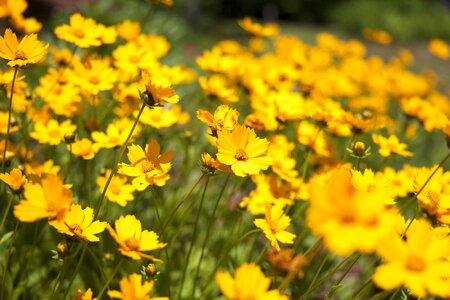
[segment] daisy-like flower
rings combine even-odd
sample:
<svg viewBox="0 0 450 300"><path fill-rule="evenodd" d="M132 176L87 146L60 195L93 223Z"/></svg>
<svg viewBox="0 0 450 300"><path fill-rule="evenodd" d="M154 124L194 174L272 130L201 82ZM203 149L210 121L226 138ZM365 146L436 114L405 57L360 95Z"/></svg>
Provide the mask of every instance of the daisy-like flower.
<svg viewBox="0 0 450 300"><path fill-rule="evenodd" d="M43 144L58 145L62 142L64 135L70 132L76 132L76 125L73 125L70 120L66 120L61 123L54 119L50 119L47 123L39 122L35 122L35 126L34 131L31 132L30 135L32 138Z"/></svg>
<svg viewBox="0 0 450 300"><path fill-rule="evenodd" d="M265 25L260 24L255 22L249 17L245 17L244 19L238 21L239 26L241 26L244 30L248 32L253 36L264 36L268 37L277 35L279 31L279 29L277 25L273 23L269 23Z"/></svg>
<svg viewBox="0 0 450 300"><path fill-rule="evenodd" d="M56 175L48 175L38 184L27 184L24 189L24 195L25 199L20 200L18 204L14 206L14 216L22 222L33 222L44 218L48 218L51 220L62 220L65 214L69 209L73 201L72 195L69 189L65 187L61 178Z"/></svg>
<svg viewBox="0 0 450 300"><path fill-rule="evenodd" d="M134 145L128 146L128 154L127 154L130 164L120 163L118 173L133 177L135 177L132 182L133 186L138 190L141 191L151 185L163 186L170 177L168 173L171 168L171 164L170 162L173 156L173 151L168 151L160 155L160 145L153 138L146 146L145 151L138 145Z"/></svg>
<svg viewBox="0 0 450 300"><path fill-rule="evenodd" d="M125 142L130 131L134 123L127 118L120 118L122 119L117 119L107 126L106 132L102 132L96 131L92 132L91 137L101 148L105 148L109 149L122 146ZM133 132L133 134L130 141L133 141L135 137L139 135L141 128L138 124Z"/></svg>
<svg viewBox="0 0 450 300"><path fill-rule="evenodd" d="M74 63L74 69L70 73L70 81L77 86L79 86L83 91L87 91L93 95L98 95L102 91L111 90L116 82L118 78L118 74L114 69L110 67L110 64L108 60L92 59L85 65L79 62Z"/></svg>
<svg viewBox="0 0 450 300"><path fill-rule="evenodd" d="M148 98L147 104L150 106L156 106L160 105L165 102L170 103L175 103L179 102L179 98L175 91L172 88L170 83L167 78L163 77L151 77L148 73L144 72L142 75L142 78L145 84L146 88L146 94Z"/></svg>
<svg viewBox="0 0 450 300"><path fill-rule="evenodd" d="M114 290L108 291L108 297L126 300L170 300L166 297L150 297L154 287L154 281L146 282L142 283L142 275L136 274L132 274L127 277L120 280L120 291Z"/></svg>
<svg viewBox="0 0 450 300"><path fill-rule="evenodd" d="M47 52L48 44L46 45L37 39L37 35L35 34L27 35L19 42L15 33L9 28L5 30L4 37L0 37L0 57L1 57L9 61L8 64L11 67L22 67L28 64L33 64L37 63L43 59Z"/></svg>
<svg viewBox="0 0 450 300"><path fill-rule="evenodd" d="M428 45L428 49L431 54L443 60L446 60L450 58L450 47L449 45L446 41L439 39L436 38L429 41Z"/></svg>
<svg viewBox="0 0 450 300"><path fill-rule="evenodd" d="M133 192L135 191L135 187L132 185L127 183L127 177L123 175L114 175L110 183L105 196L109 201L114 202L123 207L125 207L129 201L133 201L134 197ZM107 178L109 178L111 170L107 170L104 176L97 177L97 183L102 191L106 184Z"/></svg>
<svg viewBox="0 0 450 300"><path fill-rule="evenodd" d="M78 13L76 13L70 17L70 25L65 24L59 26L55 28L55 32L56 36L60 39L74 44L82 48L88 48L94 46L101 46L101 36L103 32L98 26L94 19L90 18L85 18Z"/></svg>
<svg viewBox="0 0 450 300"><path fill-rule="evenodd" d="M259 266L253 263L245 263L237 269L233 278L229 273L221 271L216 272L215 279L221 291L226 298L232 300L262 299L281 300L289 300L288 296L282 294L277 290L269 290L271 282L270 278L266 277Z"/></svg>
<svg viewBox="0 0 450 300"><path fill-rule="evenodd" d="M427 295L431 295L446 298L450 295L450 286L447 279L450 278L450 263L448 260L450 240L447 236L438 236L430 225L426 220L421 219L413 221L406 235L406 241L399 235L394 233L379 243L377 251L379 255L383 258L383 264L377 267L372 278L376 285L384 289L389 290L404 286L408 289L411 294L417 297L425 299Z"/></svg>
<svg viewBox="0 0 450 300"><path fill-rule="evenodd" d="M379 154L384 157L388 157L393 154L397 154L401 156L409 157L410 156L414 156L412 152L406 150L407 146L406 144L400 142L398 138L394 135L391 135L387 138L384 137L380 135L374 134L372 134L372 138L375 144L380 145Z"/></svg>
<svg viewBox="0 0 450 300"><path fill-rule="evenodd" d="M217 159L223 164L231 166L232 171L238 176L244 177L248 175L259 174L261 170L266 170L273 162L272 158L268 155L267 150L269 143L266 138L262 139L258 138L254 130L242 125L237 125L233 131L222 131L218 132L217 145L218 150Z"/></svg>
<svg viewBox="0 0 450 300"><path fill-rule="evenodd" d="M141 222L134 215L120 216L119 219L115 221L115 231L109 224L105 225L107 229L119 246L119 252L123 255L135 260L139 260L143 257L155 261L161 261L153 256L143 253L143 251L150 251L163 248L168 244L158 242L159 237L154 231L142 230Z"/></svg>
<svg viewBox="0 0 450 300"><path fill-rule="evenodd" d="M15 168L10 171L10 173L6 173L0 174L0 180L4 181L11 189L14 193L20 192L28 182L26 177L23 175L21 170L17 168Z"/></svg>
<svg viewBox="0 0 450 300"><path fill-rule="evenodd" d="M105 230L106 222L102 222L97 220L93 222L94 216L94 212L92 208L88 207L82 209L81 205L72 204L70 211L66 212L63 219L50 221L49 224L55 228L59 232L69 236L76 236L90 242L98 242L99 238L94 235L100 233Z"/></svg>
<svg viewBox="0 0 450 300"><path fill-rule="evenodd" d="M221 105L216 108L213 116L210 112L203 110L197 110L196 113L198 119L209 127L212 132L212 136L216 136L217 131L221 131L222 129L229 130L233 130L238 123L238 118L240 114L238 111L226 105Z"/></svg>
<svg viewBox="0 0 450 300"><path fill-rule="evenodd" d="M285 230L290 225L291 221L290 217L284 214L282 205L276 205L266 204L265 219L257 219L253 222L258 228L262 229L266 237L271 243L272 247L277 251L280 251L280 247L279 242L289 244L293 244L296 235Z"/></svg>
<svg viewBox="0 0 450 300"><path fill-rule="evenodd" d="M208 77L200 77L199 80L200 85L206 95L211 95L223 101L230 102L239 102L238 91L238 87L227 78L217 74L215 74Z"/></svg>
<svg viewBox="0 0 450 300"><path fill-rule="evenodd" d="M71 147L72 154L87 160L93 159L95 155L98 151L99 149L98 145L86 138L82 138L82 139L75 142L70 145L66 145L69 150Z"/></svg>

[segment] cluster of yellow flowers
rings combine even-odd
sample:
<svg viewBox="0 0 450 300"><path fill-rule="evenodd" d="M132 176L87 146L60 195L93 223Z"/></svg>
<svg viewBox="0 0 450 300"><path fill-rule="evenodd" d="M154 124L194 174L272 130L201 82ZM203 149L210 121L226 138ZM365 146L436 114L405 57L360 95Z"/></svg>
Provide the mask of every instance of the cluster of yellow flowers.
<svg viewBox="0 0 450 300"><path fill-rule="evenodd" d="M432 167L412 165L420 159L414 137L437 135L450 146L450 97L437 89L437 78L411 72L412 53L404 49L387 61L377 56L367 56L367 49L359 40L342 40L328 33L319 34L313 46L296 37L281 35L277 24L259 24L247 17L238 23L248 36L246 46L234 40L223 40L197 57L200 75L186 65L166 65L163 60L172 46L164 36L144 33L138 21L126 20L115 26L107 26L76 12L66 24L55 27L54 35L73 49L50 47L31 32L40 31L35 20L22 17L27 1L0 1L0 17L8 17L12 25L26 33L20 40L9 27L0 38L0 57L8 62L0 73L0 84L8 101L0 117L0 153L2 190L0 234L11 228L1 241L20 249L18 234L28 228L21 223L36 222L35 240L44 239L56 248L57 258L63 261L59 275L37 278L55 282L48 298L69 297L74 282L79 285L74 299L102 299L102 295L125 300L164 299L168 297L150 297L154 291L176 299L213 298L220 293L229 300L311 298L338 271L343 273L325 298L330 299L361 256L371 260L367 284L360 278L354 299L373 283L383 291L373 296L379 299L403 290L415 297L450 297L450 174L445 168L449 155ZM100 279L91 282L78 274L87 252ZM365 30L365 38L383 44L391 44L390 34L377 30ZM443 41L433 40L429 51L444 60L449 56ZM185 85L197 79L203 94L195 102ZM43 64L48 67L33 84L30 64ZM199 207L190 198L199 184L203 185ZM13 276L10 266L11 246L1 278ZM138 275L135 261L149 260L150 264ZM266 239L255 238L251 246L242 241L254 233L262 234ZM325 273L330 251L337 266ZM220 189L206 191L213 174ZM156 282L157 272L153 263L160 263L164 274ZM242 185L238 192L227 185L229 181ZM191 200L190 206L182 214L178 208ZM193 168L192 160L201 160L201 168ZM192 276L190 285L183 285L189 272ZM177 281L178 297L170 293ZM193 187L189 185L197 173L200 177ZM205 238L201 246L195 245L198 237ZM158 252L164 249L164 266ZM155 208L149 207L146 199L152 199ZM113 281L120 270L123 279ZM118 284L119 290L110 289L110 284ZM101 237L106 228L110 237ZM220 173L228 173L224 183ZM10 223L17 218L15 230ZM207 201L216 196L216 204Z"/></svg>

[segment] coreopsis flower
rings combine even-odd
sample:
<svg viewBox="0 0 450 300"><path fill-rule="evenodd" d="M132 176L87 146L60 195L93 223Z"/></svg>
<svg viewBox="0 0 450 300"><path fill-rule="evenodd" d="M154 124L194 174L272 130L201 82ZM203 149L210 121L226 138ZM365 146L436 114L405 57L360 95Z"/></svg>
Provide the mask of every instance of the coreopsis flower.
<svg viewBox="0 0 450 300"><path fill-rule="evenodd" d="M222 293L227 299L234 300L245 300L249 299L262 300L266 299L277 300L289 300L288 296L281 294L279 290L269 290L271 282L270 278L265 276L260 267L253 263L245 263L238 268L235 273L234 278L227 272L219 271L215 273L215 279Z"/></svg>
<svg viewBox="0 0 450 300"><path fill-rule="evenodd" d="M230 167L219 162L210 155L209 154L205 152L206 153L202 153L201 157L202 167L202 171L203 171L209 174L214 174L216 170L218 170L226 172L231 172L231 171Z"/></svg>
<svg viewBox="0 0 450 300"><path fill-rule="evenodd" d="M133 21L126 19L121 24L117 25L117 29L119 36L123 38L128 41L137 38L141 31L141 27L139 22Z"/></svg>
<svg viewBox="0 0 450 300"><path fill-rule="evenodd" d="M238 102L239 100L238 94L238 90L237 86L224 76L216 74L214 74L208 77L200 77L199 80L200 85L206 95L211 95L222 101L229 102Z"/></svg>
<svg viewBox="0 0 450 300"><path fill-rule="evenodd" d="M418 202L430 215L435 216L442 222L450 225L450 190L446 189L446 184L442 180L442 175L436 174L426 185L422 190L422 188L428 179L431 174L432 170L430 169L423 169L418 171L416 178L414 180L414 190L417 194L420 189L421 193L417 197Z"/></svg>
<svg viewBox="0 0 450 300"><path fill-rule="evenodd" d="M375 173L370 169L366 169L362 172L357 170L351 170L352 178L351 180L353 185L356 189L360 191L369 193L377 196L383 204L388 205L395 204L394 197L394 192L392 186L389 180L385 178L383 173Z"/></svg>
<svg viewBox="0 0 450 300"><path fill-rule="evenodd" d="M420 219L413 222L406 234L406 241L400 235L393 233L381 241L377 248L377 252L383 259L383 263L375 269L372 279L378 287L389 290L404 286L408 289L409 293L417 297L425 299L427 295L431 295L446 298L450 295L450 287L449 283L450 273L450 261L447 259L450 254L450 241L448 236L443 237L436 234L433 229L425 219Z"/></svg>
<svg viewBox="0 0 450 300"><path fill-rule="evenodd" d="M76 236L87 241L92 242L98 242L100 239L95 235L102 232L105 230L106 222L102 222L97 220L93 222L94 216L94 210L89 207L82 209L81 205L73 204L70 208L65 214L63 219L49 221L49 224L55 228L60 233L70 236Z"/></svg>
<svg viewBox="0 0 450 300"><path fill-rule="evenodd" d="M62 220L69 209L73 201L73 198L71 192L63 183L62 179L56 175L48 175L39 182L41 183L30 183L25 186L24 191L24 195L25 199L20 200L18 204L14 206L14 216L22 222L33 222L47 217L50 220Z"/></svg>
<svg viewBox="0 0 450 300"><path fill-rule="evenodd" d="M140 72L143 70L149 70L157 68L159 64L157 58L149 49L148 47L143 47L135 42L130 42L126 44L118 46L113 52L114 64L121 72L121 77L124 76L121 80L128 79L133 79L139 76Z"/></svg>
<svg viewBox="0 0 450 300"><path fill-rule="evenodd" d="M91 289L90 288L86 290L87 291L83 294L80 288L79 289L78 287L76 296L70 296L69 300L97 300L97 298L91 298L93 297L93 293Z"/></svg>
<svg viewBox="0 0 450 300"><path fill-rule="evenodd" d="M12 159L15 155L15 153L12 145L10 144L12 143L8 143L6 147L8 148L6 150L5 161L8 161ZM4 158L3 155L5 148L5 144L6 144L5 140L0 140L0 153L2 153L2 155L0 155L0 160L2 163Z"/></svg>
<svg viewBox="0 0 450 300"><path fill-rule="evenodd" d="M383 30L377 29L364 29L363 31L363 35L367 40L383 45L389 45L392 41L392 36L387 32Z"/></svg>
<svg viewBox="0 0 450 300"><path fill-rule="evenodd" d="M231 167L232 171L238 176L244 177L250 175L259 174L261 170L266 170L269 166L273 164L273 160L267 152L269 142L265 139L258 138L254 130L242 125L238 125L231 131L227 131L223 130L218 132L217 144L218 152L216 156L219 161L220 162Z"/></svg>
<svg viewBox="0 0 450 300"><path fill-rule="evenodd" d="M297 127L297 139L299 143L307 147L307 148L311 148L314 152L321 156L330 157L330 144L326 137L322 129L307 121L301 121Z"/></svg>
<svg viewBox="0 0 450 300"><path fill-rule="evenodd" d="M431 40L428 44L428 49L431 54L443 60L447 60L450 56L450 47L449 45L446 41L439 39L436 38Z"/></svg>
<svg viewBox="0 0 450 300"><path fill-rule="evenodd" d="M69 145L67 145L67 149L71 149L71 153L76 156L83 158L84 160L88 160L93 159L95 155L98 151L99 149L98 145L94 143L90 140L86 138L82 138L81 140L76 141L73 143Z"/></svg>
<svg viewBox="0 0 450 300"><path fill-rule="evenodd" d="M152 77L146 72L142 73L142 78L144 82L146 87L147 103L150 106L156 106L160 105L165 102L170 103L175 103L179 102L179 98L175 91L172 88L170 83L167 78L163 77Z"/></svg>
<svg viewBox="0 0 450 300"><path fill-rule="evenodd" d="M173 156L173 151L168 151L162 154L160 152L160 145L153 138L146 146L145 151L138 145L134 145L128 146L128 152L127 156L131 164L120 163L119 166L118 173L133 177L135 177L132 182L133 186L138 190L141 191L151 185L163 186L170 177L168 173L171 168L171 164L170 162Z"/></svg>
<svg viewBox="0 0 450 300"><path fill-rule="evenodd" d="M269 37L277 35L279 31L279 29L277 25L273 23L268 23L264 25L254 22L250 17L246 17L243 19L238 21L239 26L243 27L242 28L253 36L264 36Z"/></svg>
<svg viewBox="0 0 450 300"><path fill-rule="evenodd" d="M5 0L0 2L0 18L13 17L20 15L25 11L28 5L26 1L27 0Z"/></svg>
<svg viewBox="0 0 450 300"><path fill-rule="evenodd" d="M142 275L138 274L132 274L127 277L121 279L119 283L120 287L120 291L116 290L111 290L107 292L109 297L114 298L125 300L170 300L166 297L150 297L154 287L154 281L145 281L142 284Z"/></svg>
<svg viewBox="0 0 450 300"><path fill-rule="evenodd" d="M42 144L59 145L63 140L64 135L70 132L76 132L76 125L72 125L71 120L66 120L61 123L54 119L49 119L46 123L42 122L35 122L34 127L34 131L30 132L30 136L37 141Z"/></svg>
<svg viewBox="0 0 450 300"><path fill-rule="evenodd" d="M280 247L279 243L293 244L296 235L285 230L290 226L291 220L288 216L284 214L283 209L283 205L273 205L268 203L266 206L265 215L265 219L255 219L254 223L256 227L262 229L266 237L270 242L272 246L276 251L280 251Z"/></svg>
<svg viewBox="0 0 450 300"><path fill-rule="evenodd" d="M70 18L70 25L65 24L60 26L56 27L54 32L59 39L72 43L82 48L88 48L94 46L99 46L102 44L101 41L102 30L99 30L98 26L94 19L90 18L85 18L78 13L75 13Z"/></svg>
<svg viewBox="0 0 450 300"><path fill-rule="evenodd" d="M143 253L143 251L150 251L160 249L166 246L166 243L161 243L158 241L159 237L154 231L142 230L141 222L134 215L120 216L119 219L115 221L115 230L109 224L105 225L107 229L119 246L119 252L123 255L135 260L139 260L143 257L155 261L160 261L160 260L151 255Z"/></svg>
<svg viewBox="0 0 450 300"><path fill-rule="evenodd" d="M360 251L366 253L372 252L381 239L389 233L395 221L397 212L392 208L387 208L379 198L375 195L358 190L353 186L349 169L342 168L332 172L331 177L327 183L310 182L310 196L311 205L307 212L307 222L312 232L324 238L324 243L331 251L341 255L349 255L354 251Z"/></svg>
<svg viewBox="0 0 450 300"><path fill-rule="evenodd" d="M270 143L268 149L269 154L270 154L274 161L273 165L271 167L272 171L282 178L284 180L288 182L293 182L298 175L298 172L295 168L296 164L296 160L290 156L295 147L295 143L289 142L286 136L281 134L270 137Z"/></svg>
<svg viewBox="0 0 450 300"><path fill-rule="evenodd" d="M4 173L0 174L0 180L1 180L6 183L10 187L13 192L20 192L28 182L27 178L23 175L21 170L17 168L15 168L10 171L10 173Z"/></svg>
<svg viewBox="0 0 450 300"><path fill-rule="evenodd" d="M400 142L398 138L394 135L391 135L387 138L384 137L380 135L374 134L372 134L372 138L375 144L379 145L380 149L379 150L379 154L384 157L388 157L393 154L397 154L401 156L409 157L410 156L414 156L412 152L406 150L407 146L406 144Z"/></svg>
<svg viewBox="0 0 450 300"><path fill-rule="evenodd" d="M116 119L111 123L107 125L106 132L95 131L91 133L91 137L100 148L105 148L109 149L122 146L125 142L132 127L133 127L133 123L130 119L126 118L119 118L121 119ZM134 130L132 135L130 139L131 142L138 136L141 130L141 126L137 125Z"/></svg>
<svg viewBox="0 0 450 300"><path fill-rule="evenodd" d="M80 62L76 62L72 65L74 65L73 71L70 72L70 82L81 88L82 90L90 93L93 95L98 95L102 91L107 91L112 89L118 78L118 73L114 69L110 67L110 64L108 60L96 59L90 59L87 64L83 64Z"/></svg>
<svg viewBox="0 0 450 300"><path fill-rule="evenodd" d="M47 52L48 44L46 45L37 39L37 35L33 34L24 36L20 43L19 42L15 33L14 34L10 28L6 29L3 37L0 36L0 57L8 61L8 65L11 67L22 67L28 64L33 64L37 63L42 60L45 56Z"/></svg>
<svg viewBox="0 0 450 300"><path fill-rule="evenodd" d="M142 124L148 125L154 128L165 128L170 127L176 124L180 124L181 125L185 123L186 118L189 118L189 113L182 112L181 105L176 104L169 107L156 106L151 108L147 106L142 113L141 117L139 120ZM134 113L137 115L137 112Z"/></svg>
<svg viewBox="0 0 450 300"><path fill-rule="evenodd" d="M11 19L11 23L14 27L23 32L26 34L30 34L39 32L42 28L43 24L36 19L36 18L32 17L26 18L22 16L24 15L19 15L17 16L16 16Z"/></svg>
<svg viewBox="0 0 450 300"><path fill-rule="evenodd" d="M127 206L127 203L134 200L133 192L135 191L135 187L127 182L127 177L123 175L115 175L111 180L108 188L105 195L108 200L117 204L123 207ZM107 178L109 178L111 170L106 170L104 176L99 176L97 179L97 183L102 191L106 184Z"/></svg>
<svg viewBox="0 0 450 300"><path fill-rule="evenodd" d="M216 109L213 115L207 111L203 110L197 110L196 113L198 119L209 127L215 137L218 131L225 130L229 130L229 131L233 130L238 123L238 118L240 114L238 111L225 105L219 105Z"/></svg>

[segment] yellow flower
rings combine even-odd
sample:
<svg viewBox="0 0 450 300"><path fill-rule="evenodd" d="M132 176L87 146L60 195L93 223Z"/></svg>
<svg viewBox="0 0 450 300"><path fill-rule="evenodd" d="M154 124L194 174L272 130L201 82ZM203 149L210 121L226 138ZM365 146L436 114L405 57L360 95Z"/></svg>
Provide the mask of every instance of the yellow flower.
<svg viewBox="0 0 450 300"><path fill-rule="evenodd" d="M127 44L118 46L113 52L114 64L121 72L121 80L124 81L124 79L134 79L139 76L141 70L148 70L158 68L158 61L153 52L149 51L148 47L143 47L135 42L128 42Z"/></svg>
<svg viewBox="0 0 450 300"><path fill-rule="evenodd" d="M92 298L93 294L92 290L90 288L85 291L84 295L79 287L77 290L77 295L73 297L74 296L70 296L69 300L97 300L97 298Z"/></svg>
<svg viewBox="0 0 450 300"><path fill-rule="evenodd" d="M439 58L443 60L447 60L450 56L450 48L449 44L445 41L437 38L431 40L428 44L428 49L430 53Z"/></svg>
<svg viewBox="0 0 450 300"><path fill-rule="evenodd" d="M275 300L289 300L288 296L282 294L277 290L269 290L271 282L270 278L265 276L258 265L251 263L245 263L237 269L233 278L229 273L221 271L216 272L215 279L221 291L226 298L232 300L249 300L247 299L262 300L266 299Z"/></svg>
<svg viewBox="0 0 450 300"><path fill-rule="evenodd" d="M82 48L88 48L92 46L101 46L101 37L102 33L94 19L88 18L86 19L78 13L76 13L70 17L70 25L65 24L55 28L55 32L56 36L60 39L74 44Z"/></svg>
<svg viewBox="0 0 450 300"><path fill-rule="evenodd" d="M107 91L112 89L118 78L118 73L114 69L110 67L110 64L108 60L96 59L92 59L85 65L79 62L74 62L74 69L69 74L70 81L77 86L79 86L83 91L87 91L93 95L98 95L102 91Z"/></svg>
<svg viewBox="0 0 450 300"><path fill-rule="evenodd" d="M352 176L351 180L353 185L356 189L360 191L369 193L377 196L384 205L390 205L395 204L394 197L395 192L392 187L388 179L384 177L384 174L380 173L375 173L370 169L366 169L362 172L357 170L351 170Z"/></svg>
<svg viewBox="0 0 450 300"><path fill-rule="evenodd" d="M396 210L387 208L377 196L369 193L358 190L352 185L350 171L344 168L333 171L329 180L326 184L322 184L315 182L310 182L311 205L307 212L307 222L312 232L324 238L325 245L332 251L340 255L349 255L356 250L366 253L374 251L381 238L385 236L389 233L396 219Z"/></svg>
<svg viewBox="0 0 450 300"><path fill-rule="evenodd" d="M117 25L117 29L119 36L125 39L126 40L133 40L133 39L137 38L141 31L141 27L139 22L132 21L128 19L125 19L121 24Z"/></svg>
<svg viewBox="0 0 450 300"><path fill-rule="evenodd" d="M133 193L135 189L133 185L127 183L127 177L123 175L114 175L110 183L105 196L109 201L114 202L123 207L125 207L129 201L133 201L134 199ZM97 177L97 183L102 191L105 186L107 179L110 175L111 170L107 170L104 176Z"/></svg>
<svg viewBox="0 0 450 300"><path fill-rule="evenodd" d="M134 215L120 216L119 219L115 221L115 231L109 224L105 225L107 229L119 246L119 252L123 255L128 257L134 260L138 260L142 257L155 261L161 261L153 256L141 252L144 251L150 251L163 248L168 244L158 242L159 237L154 231L142 230L141 222Z"/></svg>
<svg viewBox="0 0 450 300"><path fill-rule="evenodd" d="M132 180L133 185L137 190L141 191L151 185L163 186L170 177L168 173L171 168L171 160L173 155L173 151L168 151L160 155L160 145L153 138L146 146L145 151L138 145L134 145L128 146L128 158L131 164L120 163L118 173L133 177L137 177Z"/></svg>
<svg viewBox="0 0 450 300"><path fill-rule="evenodd" d="M150 126L154 128L166 128L174 125L180 123L186 115L181 109L181 105L176 104L169 107L163 107L159 106L153 107L146 107L143 112L139 121L144 124Z"/></svg>
<svg viewBox="0 0 450 300"><path fill-rule="evenodd" d="M93 221L94 217L94 212L92 208L88 207L82 209L81 205L72 204L70 210L66 212L63 219L50 221L49 224L55 228L59 232L69 236L76 236L90 242L98 242L99 238L94 235L100 233L105 230L106 222L97 221Z"/></svg>
<svg viewBox="0 0 450 300"><path fill-rule="evenodd" d="M46 45L37 39L37 35L35 34L27 35L19 42L15 33L9 28L5 30L4 37L0 37L0 57L1 57L9 61L8 64L11 67L22 67L28 64L33 64L37 63L43 59L47 52L48 44Z"/></svg>
<svg viewBox="0 0 450 300"><path fill-rule="evenodd" d="M27 0L2 0L4 1L0 1L0 18L5 18L9 16L10 16L14 17L22 14L26 9L28 5L26 1Z"/></svg>
<svg viewBox="0 0 450 300"><path fill-rule="evenodd" d="M127 118L123 118L121 119L115 119L112 123L108 124L105 134L104 132L95 131L91 133L92 138L101 148L105 148L109 149L121 146L124 144L131 129L134 123ZM141 128L139 125L137 125L130 140L131 142L139 135Z"/></svg>
<svg viewBox="0 0 450 300"><path fill-rule="evenodd" d="M231 172L231 169L227 166L223 164L222 164L208 154L209 153L204 152L201 156L202 165L203 171L207 173L214 174L216 170L220 170L226 172Z"/></svg>
<svg viewBox="0 0 450 300"><path fill-rule="evenodd" d="M76 125L73 125L70 120L66 120L61 123L54 119L50 119L46 124L39 122L35 122L35 126L34 131L31 132L30 135L32 138L43 144L58 145L63 141L63 138L66 133L72 133L76 131Z"/></svg>
<svg viewBox="0 0 450 300"><path fill-rule="evenodd" d="M364 29L363 31L363 35L367 40L383 45L388 45L392 42L392 38L390 34L388 32L378 29Z"/></svg>
<svg viewBox="0 0 450 300"><path fill-rule="evenodd" d="M288 216L284 214L283 209L283 205L274 205L267 203L265 213L265 219L257 219L253 222L258 228L262 229L266 237L271 243L272 247L276 249L276 251L280 251L279 242L289 244L293 244L296 235L292 233L286 231L285 229L290 226L291 220Z"/></svg>
<svg viewBox="0 0 450 300"><path fill-rule="evenodd" d="M408 156L413 156L413 152L406 151L407 145L403 143L400 143L399 139L394 135L391 135L387 138L384 137L380 135L374 134L372 134L372 138L375 144L380 145L379 154L384 157L388 157L393 154L397 154L401 156L410 157Z"/></svg>
<svg viewBox="0 0 450 300"><path fill-rule="evenodd" d="M23 175L21 170L17 168L15 168L11 170L9 174L7 173L0 174L0 180L4 181L13 191L14 192L20 192L24 187L27 183L27 178Z"/></svg>
<svg viewBox="0 0 450 300"><path fill-rule="evenodd" d="M427 295L432 295L447 298L450 294L450 286L448 280L450 277L450 263L446 258L450 253L450 241L448 236L442 237L437 236L433 231L433 229L427 221L420 219L413 222L406 235L406 241L400 235L393 233L380 242L377 251L383 260L383 264L377 267L372 278L376 285L384 289L389 290L403 286L407 288L411 294L417 297L426 299Z"/></svg>
<svg viewBox="0 0 450 300"><path fill-rule="evenodd" d="M93 159L95 155L98 151L98 145L93 143L89 139L85 138L81 138L83 139L76 141L70 145L67 145L67 149L71 148L72 154L76 156L81 157L86 160L88 160Z"/></svg>
<svg viewBox="0 0 450 300"><path fill-rule="evenodd" d="M330 157L330 144L325 135L323 131L318 127L307 121L301 121L297 127L297 139L299 143L307 147L312 149L316 153L321 156Z"/></svg>
<svg viewBox="0 0 450 300"><path fill-rule="evenodd" d="M145 83L146 89L146 93L148 97L148 104L151 106L157 106L164 102L171 103L175 103L179 102L179 98L175 91L171 88L171 84L166 77L151 77L148 73L144 72L142 75L143 80Z"/></svg>
<svg viewBox="0 0 450 300"><path fill-rule="evenodd" d="M200 85L206 95L211 95L223 101L230 102L239 102L238 91L238 87L227 78L217 74L214 74L208 77L200 77L199 80Z"/></svg>
<svg viewBox="0 0 450 300"><path fill-rule="evenodd" d="M14 215L22 222L33 222L45 218L60 220L63 220L65 214L69 209L73 201L72 195L69 189L65 187L61 178L56 175L48 175L38 184L27 184L24 189L24 195L25 199L19 201L19 202L14 208Z"/></svg>
<svg viewBox="0 0 450 300"><path fill-rule="evenodd" d="M238 118L240 114L237 110L231 108L226 105L219 105L216 109L213 115L207 111L203 110L197 110L196 113L198 119L209 127L215 137L217 131L226 130L233 130L238 123Z"/></svg>
<svg viewBox="0 0 450 300"><path fill-rule="evenodd" d="M116 298L124 300L170 300L166 297L162 297L150 298L152 292L154 287L154 281L146 282L145 280L142 285L142 276L138 274L132 274L127 277L120 280L120 291L114 290L108 291L108 296L112 298Z"/></svg>
<svg viewBox="0 0 450 300"><path fill-rule="evenodd" d="M242 125L237 125L231 132L227 131L222 131L218 132L217 145L218 150L217 159L223 164L231 166L232 171L238 176L244 177L248 175L259 174L261 170L265 170L274 162L267 152L267 150L269 143L266 138L262 139L257 137L255 131Z"/></svg>
<svg viewBox="0 0 450 300"><path fill-rule="evenodd" d="M239 26L240 26L249 33L254 36L268 36L266 37L274 36L278 34L279 29L277 25L273 23L269 23L265 25L260 24L252 21L253 20L249 17L245 17L244 19L238 21Z"/></svg>

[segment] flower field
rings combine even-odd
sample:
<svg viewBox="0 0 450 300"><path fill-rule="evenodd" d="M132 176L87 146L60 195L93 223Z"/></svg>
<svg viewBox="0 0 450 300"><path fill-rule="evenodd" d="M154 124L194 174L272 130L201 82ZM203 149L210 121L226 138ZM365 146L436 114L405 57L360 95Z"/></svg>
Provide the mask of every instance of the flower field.
<svg viewBox="0 0 450 300"><path fill-rule="evenodd" d="M26 14L27 0L0 0L0 16L4 25L0 33L0 163L0 299L129 300L162 299L302 300L313 299L450 299L450 96L448 74L416 71L414 52L402 47L391 58L371 54L366 45L374 42L387 48L392 42L391 34L376 28L366 28L361 39L344 39L322 31L311 44L297 36L284 34L280 25L246 17L235 21L240 30L236 38L225 37L194 55L180 55L180 43L167 37L151 20L177 5L170 0L141 1L146 13L144 19L125 17L107 25L81 11L45 24ZM441 64L450 58L449 43L436 37L428 42L428 56Z"/></svg>

